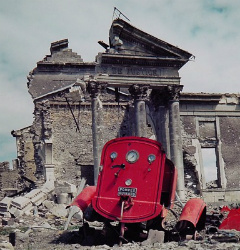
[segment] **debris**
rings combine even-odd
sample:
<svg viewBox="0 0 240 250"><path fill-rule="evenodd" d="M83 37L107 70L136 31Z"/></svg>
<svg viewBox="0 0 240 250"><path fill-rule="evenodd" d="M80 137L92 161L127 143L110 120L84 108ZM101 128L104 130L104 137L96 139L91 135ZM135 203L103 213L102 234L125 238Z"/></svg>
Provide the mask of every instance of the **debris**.
<svg viewBox="0 0 240 250"><path fill-rule="evenodd" d="M64 230L67 230L70 222L73 216L81 211L81 209L77 206L71 206L67 221L65 225Z"/></svg>
<svg viewBox="0 0 240 250"><path fill-rule="evenodd" d="M240 236L240 232L238 232L234 230L220 230L214 234L214 235L210 238L219 242L239 242Z"/></svg>
<svg viewBox="0 0 240 250"><path fill-rule="evenodd" d="M29 200L31 201L33 205L37 206L41 204L43 201L47 199L47 194L45 193L40 189L35 189L31 191L26 195L25 194L25 198L31 199Z"/></svg>
<svg viewBox="0 0 240 250"><path fill-rule="evenodd" d="M164 231L152 230L153 229L149 230L149 232L147 240L143 241L141 245L145 246L151 244L158 243L162 243L164 242L164 238L165 234Z"/></svg>
<svg viewBox="0 0 240 250"><path fill-rule="evenodd" d="M2 200L1 199L0 206L0 213L1 215L4 214L4 213L9 211L10 204L13 199L14 198L6 197Z"/></svg>
<svg viewBox="0 0 240 250"><path fill-rule="evenodd" d="M0 249L3 250L14 250L14 249L13 245L9 242L5 241L1 241L3 242L0 242Z"/></svg>
<svg viewBox="0 0 240 250"><path fill-rule="evenodd" d="M33 232L31 231L33 230L29 229L25 232L23 232L19 230L15 230L15 231L10 233L9 235L9 239L10 243L14 246L18 246L23 245L28 246L29 240L29 236L30 232Z"/></svg>
<svg viewBox="0 0 240 250"><path fill-rule="evenodd" d="M70 210L67 221L65 225L64 230L67 230L68 228L68 226L72 218L72 217L78 213L81 217L82 220L83 216L81 210L78 206L73 205L73 206L70 207ZM77 195L79 195L82 191L86 183L86 179L84 178L82 178L78 189L77 191ZM80 219L79 217L78 219Z"/></svg>
<svg viewBox="0 0 240 250"><path fill-rule="evenodd" d="M20 196L15 198L11 201L10 209L9 212L15 216L16 217L17 217L27 212L32 210L33 208L33 206L30 199L25 197Z"/></svg>
<svg viewBox="0 0 240 250"><path fill-rule="evenodd" d="M68 209L66 209L66 206L62 204L54 204L54 206L53 207L49 209L49 212L53 215L57 217L64 217L64 218L68 216Z"/></svg>

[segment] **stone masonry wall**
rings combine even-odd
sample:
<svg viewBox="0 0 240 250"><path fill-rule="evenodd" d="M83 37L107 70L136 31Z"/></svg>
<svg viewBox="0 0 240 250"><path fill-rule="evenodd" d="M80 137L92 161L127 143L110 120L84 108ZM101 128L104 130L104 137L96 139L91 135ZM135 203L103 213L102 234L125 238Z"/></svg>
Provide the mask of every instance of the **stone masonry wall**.
<svg viewBox="0 0 240 250"><path fill-rule="evenodd" d="M35 117L32 128L34 135L35 156L39 177L44 175L44 164L46 163L47 145L51 144L52 151L51 155L52 159L47 159L48 163L53 164L55 171L55 178L67 181L77 185L80 177L86 177L88 184L93 184L93 159L92 136L92 112L90 98L87 102L79 104L70 102L71 108L75 118L78 123L80 131L77 130L77 127L69 107L64 99L60 97L52 96L35 104ZM97 120L98 132L99 154L100 156L103 145L108 141L115 138L125 136L130 136L134 134L133 120L134 116L133 114L134 110L131 104L124 100L118 104L113 98L114 97L110 94L99 100L97 114L98 118ZM152 130L149 126L146 133L152 136Z"/></svg>
<svg viewBox="0 0 240 250"><path fill-rule="evenodd" d="M221 117L220 120L220 127L222 146L222 155L225 167L225 173L227 181L227 188L240 188L239 170L240 164L239 158L240 152L240 117Z"/></svg>
<svg viewBox="0 0 240 250"><path fill-rule="evenodd" d="M182 131L183 153L184 167L185 183L185 187L186 187L188 192L188 196L191 196L192 194L197 195L200 193L200 188L201 178L200 171L198 167L198 161L196 157L197 151L197 147L193 143L193 141L197 139L196 124L196 118L193 116L181 116Z"/></svg>
<svg viewBox="0 0 240 250"><path fill-rule="evenodd" d="M4 197L4 196L12 193L11 190L17 190L18 186L19 175L17 169L10 169L9 166L9 162L1 162L0 165L0 198Z"/></svg>

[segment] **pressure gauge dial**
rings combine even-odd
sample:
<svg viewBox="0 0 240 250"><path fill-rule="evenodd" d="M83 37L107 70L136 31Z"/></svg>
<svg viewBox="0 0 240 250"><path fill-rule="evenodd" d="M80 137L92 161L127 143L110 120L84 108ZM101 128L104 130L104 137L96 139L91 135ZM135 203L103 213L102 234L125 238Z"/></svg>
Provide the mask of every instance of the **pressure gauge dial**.
<svg viewBox="0 0 240 250"><path fill-rule="evenodd" d="M156 160L156 156L154 154L150 154L148 157L148 160L150 164L154 161Z"/></svg>
<svg viewBox="0 0 240 250"><path fill-rule="evenodd" d="M139 159L139 155L137 151L133 150L129 151L126 155L126 160L130 163L134 163Z"/></svg>
<svg viewBox="0 0 240 250"><path fill-rule="evenodd" d="M117 153L116 152L112 152L110 155L111 160L114 161L117 157Z"/></svg>

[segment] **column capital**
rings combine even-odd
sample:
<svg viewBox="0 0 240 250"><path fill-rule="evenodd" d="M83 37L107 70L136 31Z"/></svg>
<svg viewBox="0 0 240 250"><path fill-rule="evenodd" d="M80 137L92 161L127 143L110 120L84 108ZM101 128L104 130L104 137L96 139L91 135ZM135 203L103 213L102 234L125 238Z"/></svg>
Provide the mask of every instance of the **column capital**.
<svg viewBox="0 0 240 250"><path fill-rule="evenodd" d="M98 82L94 80L90 80L87 85L87 90L92 98L94 98L98 96L102 90L106 89L107 85L107 83L99 82Z"/></svg>
<svg viewBox="0 0 240 250"><path fill-rule="evenodd" d="M179 101L180 95L181 90L182 92L183 86L184 85L180 85L176 86L168 86L169 100L170 101Z"/></svg>
<svg viewBox="0 0 240 250"><path fill-rule="evenodd" d="M134 84L129 87L129 91L132 97L136 100L145 100L149 97L148 96L149 85L142 85Z"/></svg>

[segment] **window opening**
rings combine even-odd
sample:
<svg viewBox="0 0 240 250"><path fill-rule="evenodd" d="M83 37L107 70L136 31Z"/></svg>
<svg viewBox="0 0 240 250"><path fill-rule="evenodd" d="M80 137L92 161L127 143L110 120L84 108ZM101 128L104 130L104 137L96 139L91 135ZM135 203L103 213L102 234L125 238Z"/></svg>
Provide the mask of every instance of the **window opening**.
<svg viewBox="0 0 240 250"><path fill-rule="evenodd" d="M216 151L215 148L202 148L202 155L204 174L205 176L206 188L217 188L218 186L218 175Z"/></svg>

